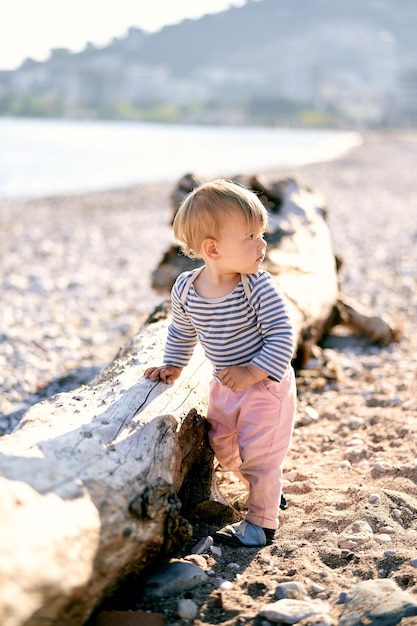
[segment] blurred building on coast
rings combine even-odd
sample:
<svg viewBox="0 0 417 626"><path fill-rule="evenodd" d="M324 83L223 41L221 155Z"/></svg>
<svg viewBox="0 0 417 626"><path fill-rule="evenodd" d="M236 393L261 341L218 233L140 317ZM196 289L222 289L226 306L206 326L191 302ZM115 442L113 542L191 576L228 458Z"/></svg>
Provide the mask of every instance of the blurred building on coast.
<svg viewBox="0 0 417 626"><path fill-rule="evenodd" d="M27 115L147 120L190 123L257 124L271 125L345 127L415 127L417 123L417 5L411 0L403 0L401 7L393 0L356 0L337 2L326 0L250 0L243 6L164 28L156 33L150 34L134 27L102 49L88 43L83 52L73 53L66 49L53 49L48 60L40 62L28 58L17 70L0 72L0 115Z"/></svg>

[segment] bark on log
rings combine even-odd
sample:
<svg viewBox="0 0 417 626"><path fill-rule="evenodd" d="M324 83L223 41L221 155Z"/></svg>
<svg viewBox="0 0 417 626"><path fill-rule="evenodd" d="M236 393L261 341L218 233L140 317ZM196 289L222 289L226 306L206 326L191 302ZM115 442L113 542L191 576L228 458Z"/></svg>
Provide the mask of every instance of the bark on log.
<svg viewBox="0 0 417 626"><path fill-rule="evenodd" d="M72 392L59 394L31 408L16 431L0 440L0 622L3 626L42 625L81 626L91 613L128 573L140 570L159 555L172 550L190 537L192 528L182 514L184 509L212 497L212 453L206 441L205 414L206 385L200 383L210 376L210 367L198 349L181 379L171 387L142 378L146 365L161 359L168 320L152 325L147 325L126 347L116 360L90 384Z"/></svg>
<svg viewBox="0 0 417 626"><path fill-rule="evenodd" d="M197 510L210 498L218 501L218 509L232 515L212 486L212 454L207 444L204 418L207 388L212 369L198 348L180 380L170 387L141 377L147 365L161 360L168 322L166 305L153 315L154 324L147 324L100 376L89 384L69 393L62 393L32 407L14 433L0 439L0 622L2 626L82 626L92 611L131 571L139 571L156 558L190 537L191 510ZM271 272L288 301L298 338L298 362L304 362L313 348L335 323L354 325L374 342L387 343L395 338L396 330L380 318L359 313L339 295L337 267L327 226L325 200L301 182L292 179L270 183L255 177L237 179L257 191L270 211L266 268ZM193 264L172 247L155 273L154 284L167 294L178 272ZM174 207L196 182L190 175L181 180L174 193Z"/></svg>

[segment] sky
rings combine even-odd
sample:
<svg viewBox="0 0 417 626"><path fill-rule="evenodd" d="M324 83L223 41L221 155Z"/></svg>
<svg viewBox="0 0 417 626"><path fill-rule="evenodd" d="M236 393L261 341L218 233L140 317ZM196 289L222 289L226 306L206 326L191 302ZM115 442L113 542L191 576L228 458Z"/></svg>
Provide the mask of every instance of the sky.
<svg viewBox="0 0 417 626"><path fill-rule="evenodd" d="M105 46L115 37L120 37L126 34L129 27L135 26L149 32L155 32L165 25L175 24L185 19L197 19L205 14L216 13L230 8L243 6L247 0L0 0L0 70L17 68L28 57L41 61L46 60L53 48L67 48L73 52L81 51L88 41L98 46Z"/></svg>

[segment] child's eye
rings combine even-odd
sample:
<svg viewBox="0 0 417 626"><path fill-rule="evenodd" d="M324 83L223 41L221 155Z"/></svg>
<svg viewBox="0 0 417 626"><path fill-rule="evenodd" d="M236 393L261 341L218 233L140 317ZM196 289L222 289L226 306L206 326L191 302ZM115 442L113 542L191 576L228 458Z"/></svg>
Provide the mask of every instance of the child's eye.
<svg viewBox="0 0 417 626"><path fill-rule="evenodd" d="M254 233L250 234L248 238L249 240L253 240L254 238L254 234L252 234Z"/></svg>

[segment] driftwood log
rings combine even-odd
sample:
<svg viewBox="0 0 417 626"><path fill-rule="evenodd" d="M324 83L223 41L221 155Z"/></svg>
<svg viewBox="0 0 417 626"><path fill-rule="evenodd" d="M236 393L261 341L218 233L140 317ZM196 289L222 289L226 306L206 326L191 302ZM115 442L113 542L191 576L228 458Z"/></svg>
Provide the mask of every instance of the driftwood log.
<svg viewBox="0 0 417 626"><path fill-rule="evenodd" d="M199 383L210 376L210 367L201 352L197 350L182 379L171 386L151 382L141 376L147 364L161 360L168 319L146 324L140 333L129 342L114 361L91 383L72 392L59 394L31 407L14 433L0 439L0 625L5 626L31 625L82 626L93 610L131 572L138 572L158 557L175 549L191 537L191 511L198 512L198 503L216 499L225 519L231 519L231 509L226 507L213 485L213 456L206 439L205 412L206 388Z"/></svg>
<svg viewBox="0 0 417 626"><path fill-rule="evenodd" d="M207 512L207 500L216 501L215 512L227 519L231 512L213 486L213 456L207 442L204 415L211 368L198 348L180 380L171 386L151 382L142 376L147 365L161 360L169 316L164 303L161 308L106 369L89 384L69 393L61 393L32 407L14 432L0 439L0 620L1 626L82 626L90 615L130 572L138 572L158 557L174 549L191 536L192 511L196 516L200 507ZM288 300L298 337L298 359L304 362L313 347L336 322L355 326L372 341L386 343L395 339L395 330L381 319L358 312L341 301L337 277L337 267L326 222L326 209L322 197L293 179L267 184L254 177L246 183L260 193L271 214L266 264ZM176 275L190 263L174 249L168 252L154 276L154 284L166 294ZM181 180L173 195L174 205L197 182L190 175Z"/></svg>

